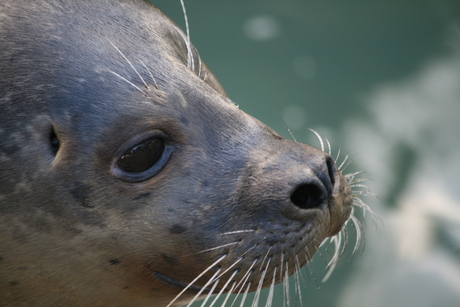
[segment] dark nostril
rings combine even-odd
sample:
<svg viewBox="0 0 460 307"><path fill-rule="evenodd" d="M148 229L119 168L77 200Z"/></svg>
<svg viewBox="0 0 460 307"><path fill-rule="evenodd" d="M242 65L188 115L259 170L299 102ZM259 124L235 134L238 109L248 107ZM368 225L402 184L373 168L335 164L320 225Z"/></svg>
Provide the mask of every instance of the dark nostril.
<svg viewBox="0 0 460 307"><path fill-rule="evenodd" d="M305 209L318 208L322 205L323 201L323 194L321 189L317 185L313 184L302 184L295 189L291 196L291 200L293 204L301 209Z"/></svg>

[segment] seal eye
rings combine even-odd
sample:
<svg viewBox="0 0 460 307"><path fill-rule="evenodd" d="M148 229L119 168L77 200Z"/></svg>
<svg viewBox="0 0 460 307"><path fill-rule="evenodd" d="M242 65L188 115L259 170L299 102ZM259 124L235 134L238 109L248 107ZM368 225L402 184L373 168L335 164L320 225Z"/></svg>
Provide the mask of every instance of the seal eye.
<svg viewBox="0 0 460 307"><path fill-rule="evenodd" d="M164 151L165 147L163 140L157 138L153 138L145 141L141 143L136 145L125 152L119 159L117 164L119 168L123 171L130 173L141 173L146 171L156 164L161 157Z"/></svg>
<svg viewBox="0 0 460 307"><path fill-rule="evenodd" d="M174 151L175 149L167 135L157 132L157 133L146 135L140 135L124 144L120 149L111 167L111 171L115 176L117 178L127 182L139 182L147 180L159 173L165 165Z"/></svg>

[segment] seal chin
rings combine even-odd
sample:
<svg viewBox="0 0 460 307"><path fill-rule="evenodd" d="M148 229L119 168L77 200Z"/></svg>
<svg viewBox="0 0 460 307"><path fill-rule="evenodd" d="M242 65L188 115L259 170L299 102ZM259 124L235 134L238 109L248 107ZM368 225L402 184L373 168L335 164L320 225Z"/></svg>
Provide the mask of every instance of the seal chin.
<svg viewBox="0 0 460 307"><path fill-rule="evenodd" d="M198 286L194 285L190 285L189 283L177 280L171 277L157 271L151 271L152 275L158 280L168 285L173 286L177 288L182 290L185 289L192 292L196 292L207 293L211 291L212 290L208 289Z"/></svg>

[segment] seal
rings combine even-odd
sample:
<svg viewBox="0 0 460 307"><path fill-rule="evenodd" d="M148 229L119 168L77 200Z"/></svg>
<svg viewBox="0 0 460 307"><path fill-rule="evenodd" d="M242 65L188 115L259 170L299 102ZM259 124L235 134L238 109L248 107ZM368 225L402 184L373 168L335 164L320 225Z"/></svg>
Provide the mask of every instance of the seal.
<svg viewBox="0 0 460 307"><path fill-rule="evenodd" d="M337 235L349 219L355 202L349 179L340 172L330 155L316 148L284 139L260 122L240 110L229 100L221 86L203 62L185 34L153 5L143 0L43 0L39 1L3 0L0 4L0 211L0 306L176 306L215 295L256 291L282 281L306 263L325 239Z"/></svg>

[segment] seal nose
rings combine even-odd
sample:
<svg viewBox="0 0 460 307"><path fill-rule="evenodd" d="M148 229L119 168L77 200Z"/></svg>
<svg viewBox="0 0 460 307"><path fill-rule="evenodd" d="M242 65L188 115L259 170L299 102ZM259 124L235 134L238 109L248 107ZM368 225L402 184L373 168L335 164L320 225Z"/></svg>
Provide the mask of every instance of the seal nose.
<svg viewBox="0 0 460 307"><path fill-rule="evenodd" d="M328 199L332 194L333 187L335 183L335 177L337 174L336 166L331 157L327 156L325 162L316 176L320 180L309 183L303 183L295 188L290 197L292 203L300 209L306 209L319 208L323 204L324 200Z"/></svg>

